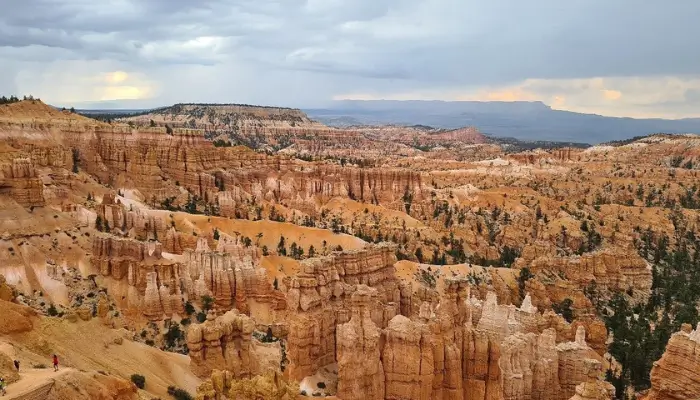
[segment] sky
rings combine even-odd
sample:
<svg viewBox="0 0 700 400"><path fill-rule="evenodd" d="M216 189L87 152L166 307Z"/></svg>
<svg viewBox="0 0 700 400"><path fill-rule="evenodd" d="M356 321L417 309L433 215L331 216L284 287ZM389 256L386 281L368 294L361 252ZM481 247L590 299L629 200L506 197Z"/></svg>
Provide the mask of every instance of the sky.
<svg viewBox="0 0 700 400"><path fill-rule="evenodd" d="M107 107L147 108L182 102L239 103L311 108L327 106L334 99L388 99L541 101L556 109L616 116L679 118L700 116L700 0L295 0L0 0L0 94L31 94L57 106L103 105Z"/></svg>

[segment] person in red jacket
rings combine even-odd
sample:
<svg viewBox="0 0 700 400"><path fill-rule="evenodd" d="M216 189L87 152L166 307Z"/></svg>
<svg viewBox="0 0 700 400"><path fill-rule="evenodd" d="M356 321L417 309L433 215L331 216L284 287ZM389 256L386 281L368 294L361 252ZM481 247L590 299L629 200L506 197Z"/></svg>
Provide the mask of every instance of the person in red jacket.
<svg viewBox="0 0 700 400"><path fill-rule="evenodd" d="M57 371L58 371L58 358L56 354L54 354L53 357L53 362L54 370Z"/></svg>

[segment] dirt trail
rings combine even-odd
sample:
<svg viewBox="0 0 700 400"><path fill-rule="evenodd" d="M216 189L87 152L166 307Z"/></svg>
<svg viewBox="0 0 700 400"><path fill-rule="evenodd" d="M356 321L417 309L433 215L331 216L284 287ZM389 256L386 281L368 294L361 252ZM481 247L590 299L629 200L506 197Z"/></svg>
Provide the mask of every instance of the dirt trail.
<svg viewBox="0 0 700 400"><path fill-rule="evenodd" d="M43 398L50 390L56 378L59 378L68 373L76 370L72 368L60 368L58 372L54 371L52 367L43 369L23 369L20 373L20 380L7 386L7 395L2 399L13 400L36 399Z"/></svg>

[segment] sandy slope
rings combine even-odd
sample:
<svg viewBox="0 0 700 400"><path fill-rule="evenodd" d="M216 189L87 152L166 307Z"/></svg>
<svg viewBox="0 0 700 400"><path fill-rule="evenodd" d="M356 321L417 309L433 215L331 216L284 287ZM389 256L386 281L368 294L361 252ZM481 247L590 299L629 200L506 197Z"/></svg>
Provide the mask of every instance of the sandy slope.
<svg viewBox="0 0 700 400"><path fill-rule="evenodd" d="M173 353L163 352L152 347L125 339L121 345L115 344L115 339L131 335L127 331L110 329L97 320L73 323L55 318L43 318L38 320L33 331L0 338L0 350L8 350L8 345L1 342L12 342L11 356L20 359L22 366L27 368L42 363L50 367L50 356L54 353L58 355L62 366L88 371L103 371L127 379L133 374L140 374L146 377L146 391L156 396L167 397L167 386L175 385L194 393L200 380L189 371L189 357Z"/></svg>
<svg viewBox="0 0 700 400"><path fill-rule="evenodd" d="M260 233L264 234L259 241L259 247L266 246L273 252L276 248L281 236L284 236L288 248L294 241L306 250L313 244L318 252L322 246L322 242L325 240L329 249L341 245L345 250L364 248L365 242L358 238L344 234L335 234L329 230L301 226L290 223L284 223L267 220L254 221L216 217L210 217L202 215L193 215L181 212L172 213L165 211L151 211L152 214L162 213L165 218L172 214L179 230L186 232L191 229L204 234L211 232L215 228L234 237L236 232L243 236L251 238L254 242L257 241L256 236Z"/></svg>
<svg viewBox="0 0 700 400"><path fill-rule="evenodd" d="M63 368L56 372L52 367L48 368L38 369L31 369L23 370L19 373L21 377L19 381L12 384L7 387L7 394L6 399L9 400L20 398L49 383L54 379L58 379L70 372L77 371L72 368Z"/></svg>

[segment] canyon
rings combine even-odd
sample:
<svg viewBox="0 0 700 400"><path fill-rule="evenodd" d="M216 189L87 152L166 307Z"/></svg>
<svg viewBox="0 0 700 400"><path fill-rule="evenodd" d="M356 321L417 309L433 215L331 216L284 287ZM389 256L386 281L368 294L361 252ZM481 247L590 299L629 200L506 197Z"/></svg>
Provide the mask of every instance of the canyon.
<svg viewBox="0 0 700 400"><path fill-rule="evenodd" d="M167 398L179 390L199 399L264 398L526 400L639 398L691 400L699 395L697 325L700 195L697 185L700 137L692 135L658 135L585 149L563 147L511 152L470 127L454 130L394 126L333 128L312 120L299 110L241 105L182 104L103 122L28 99L0 107L0 374L11 378L9 390L37 374L48 356L57 352L70 370L69 385L42 379L38 389L66 397L72 385L108 399ZM13 375L5 360L24 359L30 375ZM137 387L133 375L144 375L145 387Z"/></svg>

